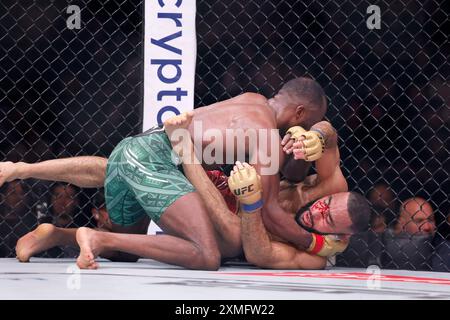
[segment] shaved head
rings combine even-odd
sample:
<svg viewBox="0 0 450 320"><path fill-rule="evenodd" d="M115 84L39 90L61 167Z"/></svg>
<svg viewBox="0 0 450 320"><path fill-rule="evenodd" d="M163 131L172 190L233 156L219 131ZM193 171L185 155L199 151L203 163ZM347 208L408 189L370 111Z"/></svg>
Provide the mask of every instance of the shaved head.
<svg viewBox="0 0 450 320"><path fill-rule="evenodd" d="M327 109L327 99L324 90L318 82L308 77L299 77L289 81L284 85L280 91L280 93L284 93L288 94L292 102L297 105L303 105L309 113L309 118L311 118L311 125L323 119Z"/></svg>

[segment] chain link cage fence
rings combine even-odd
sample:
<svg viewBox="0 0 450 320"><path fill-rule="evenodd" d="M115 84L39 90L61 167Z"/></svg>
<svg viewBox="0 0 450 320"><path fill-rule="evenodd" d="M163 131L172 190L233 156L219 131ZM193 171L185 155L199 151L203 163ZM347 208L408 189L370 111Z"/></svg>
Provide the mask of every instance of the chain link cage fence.
<svg viewBox="0 0 450 320"><path fill-rule="evenodd" d="M280 0L276 1L198 0L197 5L197 63L195 106L202 106L249 91L271 97L291 78L306 75L316 79L325 90L329 103L327 118L338 131L343 172L352 190L362 193L372 204L371 230L352 236L348 249L331 262L337 266L364 267L371 265L394 269L449 271L449 183L450 55L450 1L310 1ZM143 1L76 1L82 10L82 28L74 32L66 27L67 2L3 0L0 6L0 151L2 160L35 162L53 158L81 155L107 156L122 138L140 132L142 127L143 59ZM17 238L47 219L65 226L94 225L91 208L101 204L101 191L82 190L66 185L25 180L6 183L1 189L0 234L0 255L12 257ZM369 28L368 23L373 11L367 10L372 4L379 7L379 28ZM72 254L63 248L55 252L46 252L45 256L66 256Z"/></svg>

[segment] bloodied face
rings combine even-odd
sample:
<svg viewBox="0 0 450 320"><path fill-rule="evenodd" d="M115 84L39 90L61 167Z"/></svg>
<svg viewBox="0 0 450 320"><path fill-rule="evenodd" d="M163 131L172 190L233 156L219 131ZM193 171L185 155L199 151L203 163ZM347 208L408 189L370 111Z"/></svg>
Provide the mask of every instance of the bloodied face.
<svg viewBox="0 0 450 320"><path fill-rule="evenodd" d="M352 234L352 222L347 209L347 205L348 193L340 193L334 195L321 198L316 201L306 205L298 211L295 218L298 224L306 230L312 232L319 234Z"/></svg>

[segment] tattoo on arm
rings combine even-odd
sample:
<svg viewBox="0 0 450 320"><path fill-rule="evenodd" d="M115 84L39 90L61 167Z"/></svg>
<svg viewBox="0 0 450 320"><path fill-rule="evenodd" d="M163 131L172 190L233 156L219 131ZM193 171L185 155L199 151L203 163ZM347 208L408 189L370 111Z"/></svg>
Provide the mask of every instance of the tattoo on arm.
<svg viewBox="0 0 450 320"><path fill-rule="evenodd" d="M317 123L311 127L311 130L319 132L323 137L325 142L325 148L328 149L335 148L337 145L337 133L335 129L329 122L325 121L322 121Z"/></svg>

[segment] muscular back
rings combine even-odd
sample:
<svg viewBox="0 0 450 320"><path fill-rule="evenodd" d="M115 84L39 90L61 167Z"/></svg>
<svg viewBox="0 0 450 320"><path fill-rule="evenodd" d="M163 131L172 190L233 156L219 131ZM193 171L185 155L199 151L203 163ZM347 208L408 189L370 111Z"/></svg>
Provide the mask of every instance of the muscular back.
<svg viewBox="0 0 450 320"><path fill-rule="evenodd" d="M226 129L234 131L240 130L259 129L276 129L276 121L274 112L267 104L267 100L260 95L247 94L222 102L194 110L194 117L189 129L196 145L200 145L199 139L201 141L202 153L213 140L205 135L210 130L219 130L223 145L223 150L218 150L224 152L226 157L227 152L232 152L237 156L237 138L233 144L234 148L230 148L230 142L226 138ZM263 211L267 210L279 212L284 212L278 205L279 178L278 174L279 166L284 163L284 154L281 148L279 135L277 134L272 138L268 131L266 137L258 140L257 146L249 146L247 142L244 147L246 148L245 153L250 160L250 162L256 169L261 176L261 181L263 189L263 196L265 204ZM258 154L266 152L272 150L270 157L277 165L274 172L270 174L261 174L263 166L259 159L263 158ZM199 157L205 169L212 169L213 167L204 165L203 157ZM232 162L227 160L227 164L234 164L235 157L228 157L228 159L233 158ZM201 135L199 138L198 127L201 123ZM251 159L256 159L254 163Z"/></svg>
<svg viewBox="0 0 450 320"><path fill-rule="evenodd" d="M274 112L268 107L266 98L256 94L243 94L243 95L221 102L200 108L194 110L194 117L189 128L190 133L196 143L197 146L202 145L202 151L206 148L219 137L223 146L223 162L218 164L232 164L237 160L245 160L236 158L238 151L244 153L248 156L251 151L248 144L248 140L246 138L245 150L237 150L238 142L236 136L243 131L263 129L276 129L276 122ZM234 135L234 141L227 141L227 135L233 137ZM207 166L203 163L204 167L210 169L215 166ZM225 161L228 159L232 159L232 161Z"/></svg>
<svg viewBox="0 0 450 320"><path fill-rule="evenodd" d="M220 132L219 136L222 140L224 153L233 152L236 156L238 149L230 147L230 141L226 141L226 128L233 131L255 129L276 129L276 119L273 110L269 107L265 98L259 95L251 94L245 94L235 98L195 110L193 120L189 128L191 134L197 147L201 145L202 153L213 140L204 134L211 130L216 130ZM308 247L310 242L310 234L300 231L292 219L278 219L286 216L288 213L281 208L278 202L279 186L279 178L278 171L284 163L285 157L280 144L280 137L278 133L273 136L267 134L265 139L259 139L257 147L244 144L245 153L261 177L264 205L262 209L262 215L268 231L281 235L286 232L299 243L298 247ZM259 154L263 153L261 146L266 150L271 150L271 160L277 160L275 170L269 174L262 173L267 166L263 165ZM198 128L194 130L201 123L201 135L199 138ZM235 157L227 157L234 159L225 163L234 164ZM206 166L201 156L202 162L205 169L212 169ZM276 232L272 230L283 230L283 232ZM238 145L235 138L234 146Z"/></svg>

